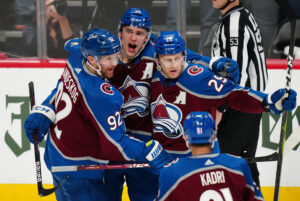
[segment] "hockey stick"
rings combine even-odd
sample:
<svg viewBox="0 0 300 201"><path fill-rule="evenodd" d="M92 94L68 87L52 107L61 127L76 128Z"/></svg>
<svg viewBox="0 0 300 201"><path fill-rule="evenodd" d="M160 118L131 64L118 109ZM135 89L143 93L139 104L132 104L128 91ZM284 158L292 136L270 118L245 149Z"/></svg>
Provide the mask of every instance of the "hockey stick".
<svg viewBox="0 0 300 201"><path fill-rule="evenodd" d="M275 153L265 156L263 156L251 158L245 158L245 160L249 163L263 162L276 161L278 160L279 154L277 152L273 152Z"/></svg>
<svg viewBox="0 0 300 201"><path fill-rule="evenodd" d="M135 168L150 168L150 165L146 163L133 163L131 164L124 164L104 165L89 165L69 166L52 166L51 168L51 172L66 172L73 171L92 170L105 170L116 169ZM272 161L276 161L278 158L278 154L276 151L275 153L265 156L253 158L245 158L245 159L248 163L263 162Z"/></svg>
<svg viewBox="0 0 300 201"><path fill-rule="evenodd" d="M49 195L56 191L62 184L63 183L61 183L55 187L50 189L45 189L42 184L41 162L40 157L39 145L38 134L38 130L35 130L34 133L34 151L35 159L36 173L37 179L38 193L41 197ZM35 104L35 103L34 85L32 81L28 84L29 88L29 93L31 109Z"/></svg>
<svg viewBox="0 0 300 201"><path fill-rule="evenodd" d="M290 89L293 58L293 55L295 43L296 18L296 15L294 11L286 0L275 0L281 8L283 8L289 19L291 28L290 38L289 49L288 62L286 76L286 89L288 93ZM279 197L280 182L283 157L284 147L286 135L287 119L287 112L283 110L282 117L281 128L279 145L278 156L277 166L276 173L275 184L274 197L274 201L278 201Z"/></svg>
<svg viewBox="0 0 300 201"><path fill-rule="evenodd" d="M150 166L149 164L145 163L134 163L130 164L123 164L105 165L88 165L70 166L52 166L51 168L51 172L66 172L72 171L91 170L104 170L115 169L134 168L149 168Z"/></svg>

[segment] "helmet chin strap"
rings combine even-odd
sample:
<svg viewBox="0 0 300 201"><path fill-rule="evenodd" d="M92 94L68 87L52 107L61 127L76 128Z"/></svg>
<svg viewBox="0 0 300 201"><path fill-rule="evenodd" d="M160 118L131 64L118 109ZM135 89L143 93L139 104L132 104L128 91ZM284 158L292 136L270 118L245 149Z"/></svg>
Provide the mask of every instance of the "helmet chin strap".
<svg viewBox="0 0 300 201"><path fill-rule="evenodd" d="M97 63L98 69L96 69L92 64L91 65L89 61L86 62L88 66L92 68L92 69L96 71L96 74L103 78L101 71L101 67L99 63L97 61L96 65ZM98 61L98 60L97 56L96 59L94 56L94 60L95 59Z"/></svg>
<svg viewBox="0 0 300 201"><path fill-rule="evenodd" d="M219 8L219 10L223 10L224 9L231 3L235 1L235 0L232 1L228 0L227 1L227 3L221 8Z"/></svg>
<svg viewBox="0 0 300 201"><path fill-rule="evenodd" d="M163 74L162 68L158 62L158 59L156 59L156 68L165 78L164 72Z"/></svg>
<svg viewBox="0 0 300 201"><path fill-rule="evenodd" d="M214 135L211 145L211 149L213 149L215 145L215 142L217 138L216 135L216 130L215 133L212 135Z"/></svg>
<svg viewBox="0 0 300 201"><path fill-rule="evenodd" d="M213 140L213 142L211 144L211 149L213 149L215 144L215 140Z"/></svg>

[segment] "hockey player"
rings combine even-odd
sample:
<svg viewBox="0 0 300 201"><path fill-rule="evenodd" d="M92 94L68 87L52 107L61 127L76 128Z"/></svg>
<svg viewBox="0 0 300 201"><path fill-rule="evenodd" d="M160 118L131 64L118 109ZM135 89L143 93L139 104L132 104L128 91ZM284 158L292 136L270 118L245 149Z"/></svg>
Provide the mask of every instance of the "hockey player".
<svg viewBox="0 0 300 201"><path fill-rule="evenodd" d="M121 44L121 49L119 57L119 63L114 71L114 76L111 80L119 89L124 98L124 103L122 107L122 113L126 126L126 133L145 142L152 139L152 133L151 118L149 108L149 101L150 83L154 69L154 46L150 39L151 33L151 20L147 11L139 8L129 8L123 15L120 20L119 29L119 36ZM158 186L158 176L151 169L131 169L109 170L105 171L105 180L110 196L110 201L121 201L123 187L125 180L128 187L128 194L131 201L146 201L154 200L157 194ZM120 163L111 160L111 164Z"/></svg>
<svg viewBox="0 0 300 201"><path fill-rule="evenodd" d="M121 43L121 50L119 59L119 63L114 71L114 76L111 80L119 89L124 97L124 103L122 107L122 113L126 126L126 133L131 136L135 137L145 142L152 139L152 130L151 117L149 107L149 102L150 84L155 67L154 44L155 38L151 31L152 22L147 11L139 8L129 8L123 15L120 20L119 29L119 36ZM120 170L110 170L106 171L106 183L112 194L111 200L121 201L122 191L125 179L128 187L128 193L131 201L135 201L144 200L142 201L152 200L156 197L158 186L158 175L147 169L124 169ZM233 79L238 80L238 67L235 61L226 58L222 58L215 60L195 54L191 51L188 51L188 59L199 62L203 64L214 63L214 70L222 72L225 68L225 64L230 63L229 68L226 68L227 75ZM113 161L110 163L119 163Z"/></svg>
<svg viewBox="0 0 300 201"><path fill-rule="evenodd" d="M161 143L165 150L176 157L191 154L183 138L183 133L182 122L189 113L193 111L207 111L215 118L216 107L225 103L234 109L250 113L260 113L266 111L271 111L276 114L280 114L284 110L290 111L296 107L296 92L292 89L287 94L285 89L280 89L270 95L248 88L244 88L234 83L228 79L221 77L215 74L203 65L193 64L185 62L185 43L176 30L172 32L161 32L157 39L155 47L155 51L157 55L157 67L159 70L154 73L151 85L151 94L150 98L153 127L153 138Z"/></svg>
<svg viewBox="0 0 300 201"><path fill-rule="evenodd" d="M117 63L117 55L120 49L119 39L106 30L98 29L93 29L86 33L82 39L75 39L68 42L65 48L71 53L68 59L67 64L58 83L57 87L47 99L39 106L35 106L25 122L25 129L27 138L33 143L33 134L35 129L39 127L39 139L41 142L51 123L51 125L45 148L45 162L50 171L52 166L85 165L108 163L108 160L123 161L134 160L144 162L149 162L152 167L159 170L164 164L170 161L170 157L166 152L162 150L160 144L154 141L150 141L146 144L142 141L131 138L124 134L125 130L125 125L120 110L123 103L123 98L119 91L105 80L112 78L114 69ZM103 181L103 171L82 171L53 173L53 181L55 186L67 178L60 188L56 191L56 197L58 201L65 200L73 201L76 200L111 200L107 195L107 191Z"/></svg>
<svg viewBox="0 0 300 201"><path fill-rule="evenodd" d="M227 154L219 153L211 153L212 145L214 142L215 126L215 122L212 117L208 112L191 112L186 118L183 123L184 135L187 140L192 156L177 159L162 169L159 180L159 195L157 200L162 201L175 201L186 200L190 201L213 200L255 201L260 201L264 200L260 191L255 186L252 178L250 169L246 161L242 158Z"/></svg>

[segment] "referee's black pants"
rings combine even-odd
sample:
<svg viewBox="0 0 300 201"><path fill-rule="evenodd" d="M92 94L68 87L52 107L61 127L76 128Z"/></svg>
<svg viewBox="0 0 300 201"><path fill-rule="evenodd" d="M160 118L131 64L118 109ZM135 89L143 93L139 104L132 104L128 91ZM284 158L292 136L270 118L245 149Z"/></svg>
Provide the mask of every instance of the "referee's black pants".
<svg viewBox="0 0 300 201"><path fill-rule="evenodd" d="M224 113L220 122L218 126L218 130L217 135L219 141L220 151L223 153L228 153L234 155L240 156L245 158L250 157L255 157L257 146L258 141L260 124L262 113L257 114L245 113L236 110L230 109ZM259 174L256 163L249 164L254 182L259 186L260 186L259 178Z"/></svg>

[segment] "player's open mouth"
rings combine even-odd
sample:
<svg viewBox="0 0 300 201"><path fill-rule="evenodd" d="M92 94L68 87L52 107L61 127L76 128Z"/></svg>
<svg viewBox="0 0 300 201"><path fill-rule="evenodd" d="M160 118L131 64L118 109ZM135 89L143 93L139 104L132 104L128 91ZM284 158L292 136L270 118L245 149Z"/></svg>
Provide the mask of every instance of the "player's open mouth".
<svg viewBox="0 0 300 201"><path fill-rule="evenodd" d="M128 47L129 47L129 51L135 51L135 48L138 46L134 44L129 44Z"/></svg>

